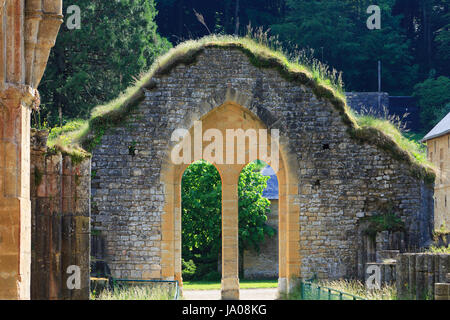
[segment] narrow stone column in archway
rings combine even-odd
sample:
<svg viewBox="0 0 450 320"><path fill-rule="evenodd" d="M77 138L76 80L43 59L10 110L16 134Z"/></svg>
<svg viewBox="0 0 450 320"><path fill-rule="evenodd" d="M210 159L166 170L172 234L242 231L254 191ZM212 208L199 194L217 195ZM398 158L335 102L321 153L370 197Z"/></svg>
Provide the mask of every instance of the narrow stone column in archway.
<svg viewBox="0 0 450 320"><path fill-rule="evenodd" d="M239 298L238 250L238 189L239 170L236 170L238 173L234 174L227 172L223 175L222 188L222 280L221 284L222 288L221 293L223 300L238 300Z"/></svg>

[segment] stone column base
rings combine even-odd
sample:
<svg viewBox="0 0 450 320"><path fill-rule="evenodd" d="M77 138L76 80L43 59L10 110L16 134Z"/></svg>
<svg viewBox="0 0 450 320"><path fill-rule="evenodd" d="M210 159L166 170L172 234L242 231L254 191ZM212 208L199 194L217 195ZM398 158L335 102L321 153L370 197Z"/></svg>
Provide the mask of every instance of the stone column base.
<svg viewBox="0 0 450 320"><path fill-rule="evenodd" d="M221 282L221 288L222 286L221 292L222 300L239 300L239 279L237 278L223 278Z"/></svg>
<svg viewBox="0 0 450 320"><path fill-rule="evenodd" d="M279 298L280 296L288 294L292 292L300 282L301 280L297 278L290 278L292 279L284 278L279 278L278 281L278 294Z"/></svg>
<svg viewBox="0 0 450 320"><path fill-rule="evenodd" d="M278 281L278 294L280 295L289 293L288 292L288 283L287 278L279 278Z"/></svg>
<svg viewBox="0 0 450 320"><path fill-rule="evenodd" d="M450 300L450 283L435 283L435 300Z"/></svg>
<svg viewBox="0 0 450 320"><path fill-rule="evenodd" d="M293 292L296 287L300 284L301 280L300 278L292 278L288 280L288 293L289 293Z"/></svg>

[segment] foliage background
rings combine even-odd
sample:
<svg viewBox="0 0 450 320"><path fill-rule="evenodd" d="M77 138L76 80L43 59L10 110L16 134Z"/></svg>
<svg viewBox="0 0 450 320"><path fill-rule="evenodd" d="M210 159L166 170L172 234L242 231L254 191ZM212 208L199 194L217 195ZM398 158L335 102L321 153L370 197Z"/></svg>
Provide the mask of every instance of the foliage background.
<svg viewBox="0 0 450 320"><path fill-rule="evenodd" d="M220 280L220 275L217 270L221 248L221 179L220 175L214 166L204 161L199 161L190 165L183 174L182 183L182 246L183 268L183 279ZM239 243L240 261L243 262L243 253L245 249L259 250L260 244L268 237L274 236L275 230L266 224L270 201L262 196L262 192L267 186L268 177L262 175L256 163L251 163L242 170L238 184L239 204Z"/></svg>
<svg viewBox="0 0 450 320"><path fill-rule="evenodd" d="M59 116L60 111L64 120L76 118L87 118L93 107L114 98L134 81L141 73L149 68L157 56L167 51L172 45L157 33L157 27L154 19L157 13L154 0L131 0L113 1L91 0L79 0L75 3L81 8L81 28L70 30L63 24L58 35L55 47L52 49L44 76L39 87L42 101L40 119L35 114L34 121L36 126L43 125L44 121L53 126L61 124ZM63 13L72 2L64 1Z"/></svg>

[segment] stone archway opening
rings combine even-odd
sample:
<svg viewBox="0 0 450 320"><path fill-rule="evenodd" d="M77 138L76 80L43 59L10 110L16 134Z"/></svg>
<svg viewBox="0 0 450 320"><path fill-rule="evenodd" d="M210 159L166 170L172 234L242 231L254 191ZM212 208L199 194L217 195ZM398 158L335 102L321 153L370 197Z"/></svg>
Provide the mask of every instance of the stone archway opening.
<svg viewBox="0 0 450 320"><path fill-rule="evenodd" d="M203 160L199 160L194 162L186 168L182 176L181 187L181 224L182 266L182 281L197 280L211 281L220 280L220 276L218 273L218 258L221 248L221 224L222 214L221 210L222 206L221 202L222 196L222 180L218 170L210 163Z"/></svg>
<svg viewBox="0 0 450 320"><path fill-rule="evenodd" d="M239 254L239 272L240 280L269 280L278 279L279 275L278 269L279 265L279 212L278 208L279 196L278 179L276 174L272 168L266 163L260 160L256 160L244 167L239 180L239 197L240 201L239 212L239 221L240 239L239 246L240 250Z"/></svg>
<svg viewBox="0 0 450 320"><path fill-rule="evenodd" d="M222 179L222 252L221 285L222 299L239 299L239 290L238 187L239 176L243 168L250 162L260 159L271 166L277 173L279 184L279 279L278 290L285 293L293 284L292 280L300 276L299 223L299 207L293 202L298 191L297 181L289 175L285 160L285 147L275 137L279 131L268 130L266 125L249 110L234 102L229 101L215 108L198 120L194 120L189 130L182 130L172 135L177 143L171 147L169 158L161 174L161 180L165 187L165 202L164 213L162 217L161 272L164 278L177 280L182 284L182 239L181 220L182 216L181 195L181 178L188 165L193 161L203 159L215 165Z"/></svg>

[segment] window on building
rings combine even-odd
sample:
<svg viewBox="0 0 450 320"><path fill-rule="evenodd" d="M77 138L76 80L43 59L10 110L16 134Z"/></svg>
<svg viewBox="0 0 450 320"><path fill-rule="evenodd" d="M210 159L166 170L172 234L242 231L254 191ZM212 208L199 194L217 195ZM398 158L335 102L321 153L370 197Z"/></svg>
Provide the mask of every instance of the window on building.
<svg viewBox="0 0 450 320"><path fill-rule="evenodd" d="M433 152L430 152L430 160L432 163L433 159Z"/></svg>
<svg viewBox="0 0 450 320"><path fill-rule="evenodd" d="M447 195L445 195L445 208L447 208Z"/></svg>
<svg viewBox="0 0 450 320"><path fill-rule="evenodd" d="M440 148L440 159L441 161L444 160L444 152L443 148Z"/></svg>
<svg viewBox="0 0 450 320"><path fill-rule="evenodd" d="M440 165L440 173L439 171L440 177L440 182L442 185L443 181L443 170L444 172L443 162L441 162Z"/></svg>
<svg viewBox="0 0 450 320"><path fill-rule="evenodd" d="M437 143L438 142L434 141L434 151L436 154L437 150Z"/></svg>

